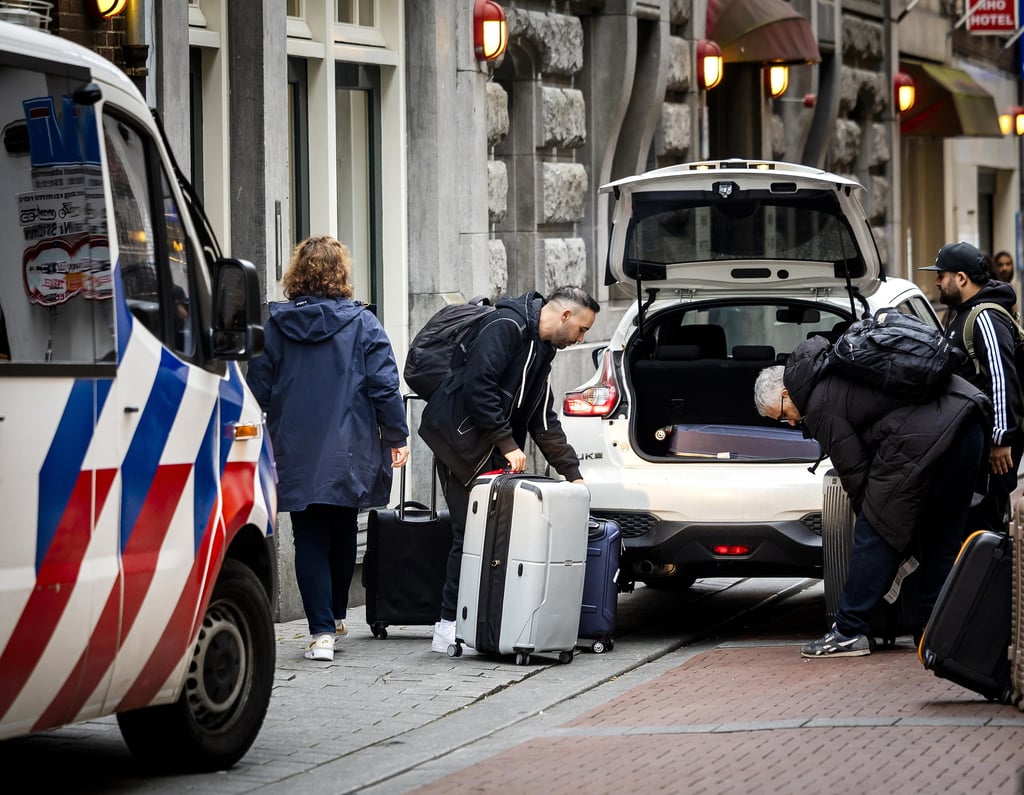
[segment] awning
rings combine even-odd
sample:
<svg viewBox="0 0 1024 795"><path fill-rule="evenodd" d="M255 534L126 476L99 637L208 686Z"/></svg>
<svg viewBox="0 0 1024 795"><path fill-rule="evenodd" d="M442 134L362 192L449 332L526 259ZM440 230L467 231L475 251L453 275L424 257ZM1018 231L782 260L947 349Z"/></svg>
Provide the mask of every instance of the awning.
<svg viewBox="0 0 1024 795"><path fill-rule="evenodd" d="M900 60L900 70L910 75L915 85L915 102L913 108L901 114L900 130L903 136L965 137L1001 137L997 109L994 98L965 71L950 67L918 62Z"/></svg>
<svg viewBox="0 0 1024 795"><path fill-rule="evenodd" d="M822 61L816 39L808 20L798 14L786 0L709 0L706 18L706 37L716 42L722 50L724 62L785 63L795 64L816 63Z"/></svg>

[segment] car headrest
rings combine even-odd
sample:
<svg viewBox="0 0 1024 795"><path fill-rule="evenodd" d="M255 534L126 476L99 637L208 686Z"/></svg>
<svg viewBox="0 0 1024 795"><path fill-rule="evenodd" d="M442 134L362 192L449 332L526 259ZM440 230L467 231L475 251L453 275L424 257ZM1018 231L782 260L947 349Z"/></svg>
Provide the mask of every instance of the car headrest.
<svg viewBox="0 0 1024 795"><path fill-rule="evenodd" d="M659 344L664 345L696 345L700 347L703 358L726 358L727 351L725 330L722 326L711 324L700 325L663 326L659 332Z"/></svg>
<svg viewBox="0 0 1024 795"><path fill-rule="evenodd" d="M657 360L668 361L683 361L696 360L702 358L702 352L700 347L696 345L659 345L655 350L654 358Z"/></svg>
<svg viewBox="0 0 1024 795"><path fill-rule="evenodd" d="M773 346L767 345L738 345L733 348L733 359L741 361L774 361L775 357L775 350Z"/></svg>

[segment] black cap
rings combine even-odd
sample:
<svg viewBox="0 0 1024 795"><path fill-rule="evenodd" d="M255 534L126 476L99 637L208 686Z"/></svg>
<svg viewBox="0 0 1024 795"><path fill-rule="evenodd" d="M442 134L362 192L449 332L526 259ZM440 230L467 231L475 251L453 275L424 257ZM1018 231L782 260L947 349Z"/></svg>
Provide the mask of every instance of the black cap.
<svg viewBox="0 0 1024 795"><path fill-rule="evenodd" d="M979 276L987 273L984 254L977 248L968 242L959 242L944 245L939 251L933 265L919 268L919 270L932 271L962 272L970 276Z"/></svg>

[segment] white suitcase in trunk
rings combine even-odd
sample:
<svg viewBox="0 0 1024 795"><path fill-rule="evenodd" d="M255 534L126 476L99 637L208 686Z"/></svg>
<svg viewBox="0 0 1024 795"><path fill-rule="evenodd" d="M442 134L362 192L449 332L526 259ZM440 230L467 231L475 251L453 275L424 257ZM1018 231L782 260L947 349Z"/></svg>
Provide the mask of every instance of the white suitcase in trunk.
<svg viewBox="0 0 1024 795"><path fill-rule="evenodd" d="M463 643L485 654L516 655L516 664L527 664L532 653L558 652L560 662L571 662L579 625L587 548L590 495L586 486L539 476L502 474L478 479L471 490L464 542L456 626L456 644L449 648L450 656L460 656Z"/></svg>

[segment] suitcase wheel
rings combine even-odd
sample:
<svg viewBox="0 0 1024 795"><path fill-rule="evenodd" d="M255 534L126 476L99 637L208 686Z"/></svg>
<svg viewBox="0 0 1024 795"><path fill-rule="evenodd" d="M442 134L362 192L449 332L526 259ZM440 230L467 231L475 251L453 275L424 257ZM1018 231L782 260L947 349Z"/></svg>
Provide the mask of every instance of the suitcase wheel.
<svg viewBox="0 0 1024 795"><path fill-rule="evenodd" d="M449 645L447 651L447 655L451 658L456 658L462 656L462 645L457 642Z"/></svg>
<svg viewBox="0 0 1024 795"><path fill-rule="evenodd" d="M383 622L374 622L371 626L371 632L375 638L385 639L389 636L386 627L387 625Z"/></svg>
<svg viewBox="0 0 1024 795"><path fill-rule="evenodd" d="M528 665L530 661L530 655L526 653L520 652L515 654L515 665ZM571 653L567 653L571 657Z"/></svg>
<svg viewBox="0 0 1024 795"><path fill-rule="evenodd" d="M563 651L559 653L558 660L560 664L567 664L572 662L574 656L572 651Z"/></svg>

